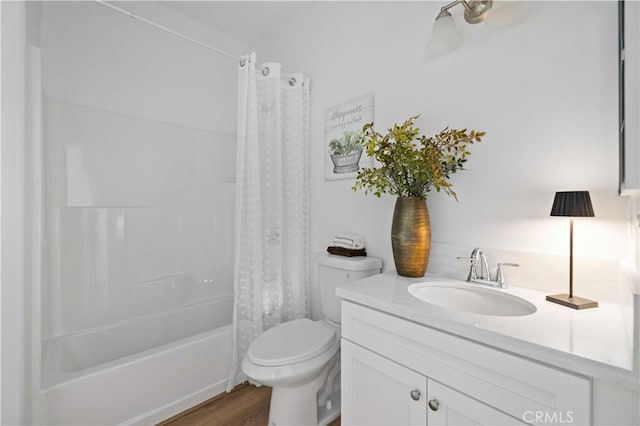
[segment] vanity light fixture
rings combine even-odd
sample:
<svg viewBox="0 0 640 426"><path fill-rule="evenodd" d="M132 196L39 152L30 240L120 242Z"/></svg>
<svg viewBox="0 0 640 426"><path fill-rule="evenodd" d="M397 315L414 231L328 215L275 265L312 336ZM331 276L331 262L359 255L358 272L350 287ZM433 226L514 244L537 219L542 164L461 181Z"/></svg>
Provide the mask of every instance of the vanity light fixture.
<svg viewBox="0 0 640 426"><path fill-rule="evenodd" d="M582 309L598 307L598 302L579 297L573 295L573 221L575 217L594 217L594 213L589 193L588 191L568 191L564 192L556 192L550 216L566 216L570 217L570 258L569 281L569 294L547 295L545 300L575 309Z"/></svg>
<svg viewBox="0 0 640 426"><path fill-rule="evenodd" d="M456 27L455 23L451 14L448 10L461 3L465 9L464 16L466 22L472 24L483 22L492 6L493 0L456 0L441 8L440 12L436 18L433 28L432 36L429 45L430 49L438 51L450 50L458 46L461 42L461 36Z"/></svg>

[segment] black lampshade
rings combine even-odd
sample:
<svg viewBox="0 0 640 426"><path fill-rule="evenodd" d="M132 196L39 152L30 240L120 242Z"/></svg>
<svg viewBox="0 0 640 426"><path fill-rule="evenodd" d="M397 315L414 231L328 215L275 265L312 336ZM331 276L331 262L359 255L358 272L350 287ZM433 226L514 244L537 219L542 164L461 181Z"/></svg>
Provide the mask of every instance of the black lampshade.
<svg viewBox="0 0 640 426"><path fill-rule="evenodd" d="M594 213L589 193L588 191L567 191L563 192L556 192L550 216L590 217L594 217Z"/></svg>

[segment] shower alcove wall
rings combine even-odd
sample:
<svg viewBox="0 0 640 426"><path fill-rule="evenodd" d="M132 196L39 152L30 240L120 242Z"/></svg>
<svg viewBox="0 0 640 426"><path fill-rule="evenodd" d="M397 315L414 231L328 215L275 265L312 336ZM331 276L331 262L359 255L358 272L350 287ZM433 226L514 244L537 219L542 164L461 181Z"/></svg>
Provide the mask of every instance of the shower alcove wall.
<svg viewBox="0 0 640 426"><path fill-rule="evenodd" d="M42 187L33 186L34 199L42 199L41 263L42 287L34 306L40 306L35 349L33 371L41 371L33 380L34 422L48 424L97 424L148 423L158 421L224 390L231 360L231 318L233 306L233 255L234 251L236 62L156 29L142 25L93 2L42 2L41 21L41 95L36 97L41 105L41 143L33 144L41 159L33 173L41 175ZM242 43L154 3L134 2L126 4L131 11L232 52L245 52L250 49ZM40 82L33 80L34 93Z"/></svg>

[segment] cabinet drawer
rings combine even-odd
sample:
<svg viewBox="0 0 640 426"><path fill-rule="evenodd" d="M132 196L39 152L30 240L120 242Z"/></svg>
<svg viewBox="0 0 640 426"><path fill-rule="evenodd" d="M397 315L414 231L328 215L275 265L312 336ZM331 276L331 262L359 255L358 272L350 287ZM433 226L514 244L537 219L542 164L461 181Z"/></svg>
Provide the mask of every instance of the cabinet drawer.
<svg viewBox="0 0 640 426"><path fill-rule="evenodd" d="M591 384L589 379L550 367L492 348L387 314L349 302L342 301L342 337L411 369L517 418L535 424L538 418L540 424L548 423L550 418L572 418L574 424L590 424Z"/></svg>

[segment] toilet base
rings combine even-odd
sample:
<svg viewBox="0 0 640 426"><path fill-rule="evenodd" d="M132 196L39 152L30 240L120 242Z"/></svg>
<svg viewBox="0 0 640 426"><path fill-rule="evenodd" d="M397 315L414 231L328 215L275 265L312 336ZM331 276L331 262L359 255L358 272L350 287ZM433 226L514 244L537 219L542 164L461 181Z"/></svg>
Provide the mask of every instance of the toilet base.
<svg viewBox="0 0 640 426"><path fill-rule="evenodd" d="M317 392L322 387L329 369L325 368L319 376L305 385L294 387L274 386L272 390L268 426L318 425L317 404Z"/></svg>
<svg viewBox="0 0 640 426"><path fill-rule="evenodd" d="M321 406L318 406L318 426L326 426L328 425L341 415L341 393L340 388L333 393L329 399L331 400L331 404L325 404Z"/></svg>

